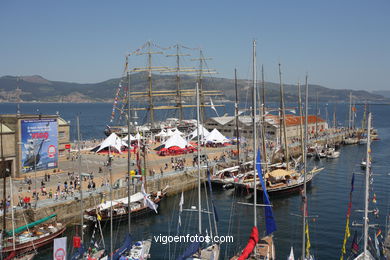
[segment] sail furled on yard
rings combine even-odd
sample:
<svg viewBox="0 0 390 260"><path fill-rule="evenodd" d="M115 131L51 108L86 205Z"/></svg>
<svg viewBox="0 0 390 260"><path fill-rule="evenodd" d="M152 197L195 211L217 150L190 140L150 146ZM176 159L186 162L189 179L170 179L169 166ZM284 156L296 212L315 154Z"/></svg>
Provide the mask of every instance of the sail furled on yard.
<svg viewBox="0 0 390 260"><path fill-rule="evenodd" d="M262 174L261 159L260 149L258 149L257 156L256 164L256 168L262 188L263 192L263 203L266 205L270 205L265 207L264 206L265 216L266 230L266 234L269 235L273 233L273 232L277 230L276 226L270 201L266 188ZM256 186L255 189L256 191Z"/></svg>
<svg viewBox="0 0 390 260"><path fill-rule="evenodd" d="M341 260L343 260L346 253L346 243L351 234L350 233L350 219L352 204L352 194L354 190L354 180L355 176L354 173L353 173L351 181L351 188L349 196L349 200L347 213L346 218L346 225L343 243L342 248L342 253L340 259Z"/></svg>

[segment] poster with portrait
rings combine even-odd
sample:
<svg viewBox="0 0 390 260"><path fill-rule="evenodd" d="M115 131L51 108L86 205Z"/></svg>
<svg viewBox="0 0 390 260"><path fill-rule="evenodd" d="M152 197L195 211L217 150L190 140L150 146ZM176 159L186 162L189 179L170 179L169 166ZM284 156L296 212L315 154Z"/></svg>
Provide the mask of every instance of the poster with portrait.
<svg viewBox="0 0 390 260"><path fill-rule="evenodd" d="M34 170L39 171L51 169L58 167L58 126L57 119L33 119L29 120L21 120L21 160L22 172L26 173L34 171Z"/></svg>

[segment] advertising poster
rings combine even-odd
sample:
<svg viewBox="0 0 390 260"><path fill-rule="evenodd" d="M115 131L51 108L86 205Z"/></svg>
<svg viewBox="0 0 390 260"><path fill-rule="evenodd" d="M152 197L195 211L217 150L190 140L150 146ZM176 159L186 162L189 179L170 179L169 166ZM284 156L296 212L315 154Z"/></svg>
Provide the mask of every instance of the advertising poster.
<svg viewBox="0 0 390 260"><path fill-rule="evenodd" d="M34 171L34 167L38 171L57 168L58 158L58 128L57 119L33 119L29 120L21 120L21 148L22 154L21 158L22 172L26 173Z"/></svg>

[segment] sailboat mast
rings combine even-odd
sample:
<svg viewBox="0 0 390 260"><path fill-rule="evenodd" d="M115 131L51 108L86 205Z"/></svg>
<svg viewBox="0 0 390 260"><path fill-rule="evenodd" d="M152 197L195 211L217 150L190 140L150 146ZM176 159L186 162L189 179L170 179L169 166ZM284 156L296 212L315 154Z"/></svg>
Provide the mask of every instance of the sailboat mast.
<svg viewBox="0 0 390 260"><path fill-rule="evenodd" d="M368 114L367 129L367 139L366 160L366 164L365 185L365 199L364 220L364 259L366 259L368 248L368 237L369 221L368 216L369 196L370 174L371 169L370 150L371 140L370 136L371 124L371 113Z"/></svg>
<svg viewBox="0 0 390 260"><path fill-rule="evenodd" d="M130 171L131 165L131 158L130 147L131 143L130 136L130 122L131 118L130 101L130 75L128 67L128 56L126 56L126 63L127 83L128 83L127 90L127 106L128 110L127 121L128 135L127 146L128 144L127 151L127 170L128 180L127 184L128 194L128 232L130 235L131 229L131 218L130 189L131 176Z"/></svg>
<svg viewBox="0 0 390 260"><path fill-rule="evenodd" d="M113 204L112 185L112 169L111 165L112 161L111 154L111 148L109 145L108 161L110 185L110 251L109 251L111 255L113 252Z"/></svg>
<svg viewBox="0 0 390 260"><path fill-rule="evenodd" d="M303 155L304 169L303 192L304 203L303 207L302 218L302 260L305 260L305 250L306 238L305 234L306 222L306 213L307 207L306 188L307 190L306 184L307 162L307 148L306 150L308 139L308 77L306 74L305 83L305 130Z"/></svg>
<svg viewBox="0 0 390 260"><path fill-rule="evenodd" d="M316 110L315 114L316 112L315 117L315 134L317 138L318 135L318 113L319 115L318 110L318 91L316 91Z"/></svg>
<svg viewBox="0 0 390 260"><path fill-rule="evenodd" d="M152 56L151 47L151 43L149 40L148 45L148 76L149 88L148 92L149 98L149 102L150 118L150 122L153 123L154 121L154 113L152 88Z"/></svg>
<svg viewBox="0 0 390 260"><path fill-rule="evenodd" d="M83 207L83 203L82 184L81 165L81 149L80 132L79 121L79 117L78 115L76 119L77 121L77 127L78 145L78 171L80 183L80 202L81 226L80 230L81 234L81 241L82 243L84 242L83 225L84 227Z"/></svg>
<svg viewBox="0 0 390 260"><path fill-rule="evenodd" d="M262 64L262 70L261 68L262 76L262 100L261 104L262 108L261 119L260 118L261 124L261 133L263 156L263 161L265 164L265 171L268 172L268 166L267 161L268 163L266 147L265 134L265 117L266 113L265 102L265 87L264 72L264 68Z"/></svg>
<svg viewBox="0 0 390 260"><path fill-rule="evenodd" d="M256 207L257 201L257 194L256 175L256 161L257 149L257 145L256 120L256 106L257 98L256 100L257 95L256 86L257 81L256 74L256 42L254 39L253 44L253 109L253 158L254 180L254 184L253 188L254 192L254 226L257 227L257 211ZM256 249L255 252L256 254Z"/></svg>
<svg viewBox="0 0 390 260"><path fill-rule="evenodd" d="M12 178L10 175L10 188L11 198L10 202L11 210L12 228L12 235L13 239L12 241L13 245L13 249L15 252L15 227L14 214L13 197L13 189Z"/></svg>
<svg viewBox="0 0 390 260"><path fill-rule="evenodd" d="M1 147L0 151L1 163L1 167L3 179L3 211L3 237L5 236L6 224L6 210L5 212L6 206L6 171L4 154L3 147L3 119L1 119L0 124L0 143Z"/></svg>
<svg viewBox="0 0 390 260"><path fill-rule="evenodd" d="M200 151L201 145L200 141L199 128L200 124L199 123L200 118L199 93L199 85L197 82L196 87L196 93L197 113L197 127L198 133L197 138L198 146L197 153L198 181L198 231L200 235L202 232L202 228L201 209L201 186L200 173L201 175L200 166Z"/></svg>
<svg viewBox="0 0 390 260"><path fill-rule="evenodd" d="M348 129L351 129L352 127L352 93L350 92L349 102L349 106L348 121Z"/></svg>
<svg viewBox="0 0 390 260"><path fill-rule="evenodd" d="M303 121L302 101L301 96L301 88L300 81L298 81L298 104L299 108L300 126L301 147L301 151L302 157L304 154L304 138Z"/></svg>
<svg viewBox="0 0 390 260"><path fill-rule="evenodd" d="M237 148L237 154L238 152L237 159L237 164L240 168L240 149L239 132L239 126L238 128L239 121L239 117L238 94L237 77L237 69L234 70L235 76L235 112L236 130Z"/></svg>
<svg viewBox="0 0 390 260"><path fill-rule="evenodd" d="M289 170L289 155L287 139L286 126L285 108L284 101L284 90L282 80L281 65L279 62L279 69L280 89L280 97L281 105L280 103L281 109L281 115L280 122L284 123L279 125L281 126L279 127L283 128L283 132L284 140L283 139L284 147L284 152L286 163L286 169ZM282 135L279 137L282 138ZM280 133L282 134L282 130Z"/></svg>

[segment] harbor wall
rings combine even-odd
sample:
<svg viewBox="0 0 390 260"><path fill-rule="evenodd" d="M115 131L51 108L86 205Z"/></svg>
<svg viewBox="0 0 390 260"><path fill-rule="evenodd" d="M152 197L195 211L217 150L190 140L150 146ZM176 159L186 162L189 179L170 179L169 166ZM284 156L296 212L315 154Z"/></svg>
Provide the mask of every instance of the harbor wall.
<svg viewBox="0 0 390 260"><path fill-rule="evenodd" d="M57 214L57 221L61 222L67 225L77 224L81 223L80 219L81 215L80 200L78 196L69 198L66 200L61 200L50 205L34 209L34 203L32 203L32 209L16 210L14 213L15 222L14 223L15 228L22 226L53 214ZM147 181L146 188L146 192L154 192L166 188L167 197L174 195L183 191L189 190L197 187L197 171L188 172L184 171L184 172L162 177ZM93 208L104 200L109 200L110 196L107 188L105 191L88 193L83 199L83 209ZM125 182L122 187L114 189L112 193L113 199L119 199L127 196L127 187ZM6 221L7 230L12 230L12 220L11 213L7 212ZM131 185L132 192L136 192L141 191L141 183ZM1 221L0 227L3 228L3 222Z"/></svg>

